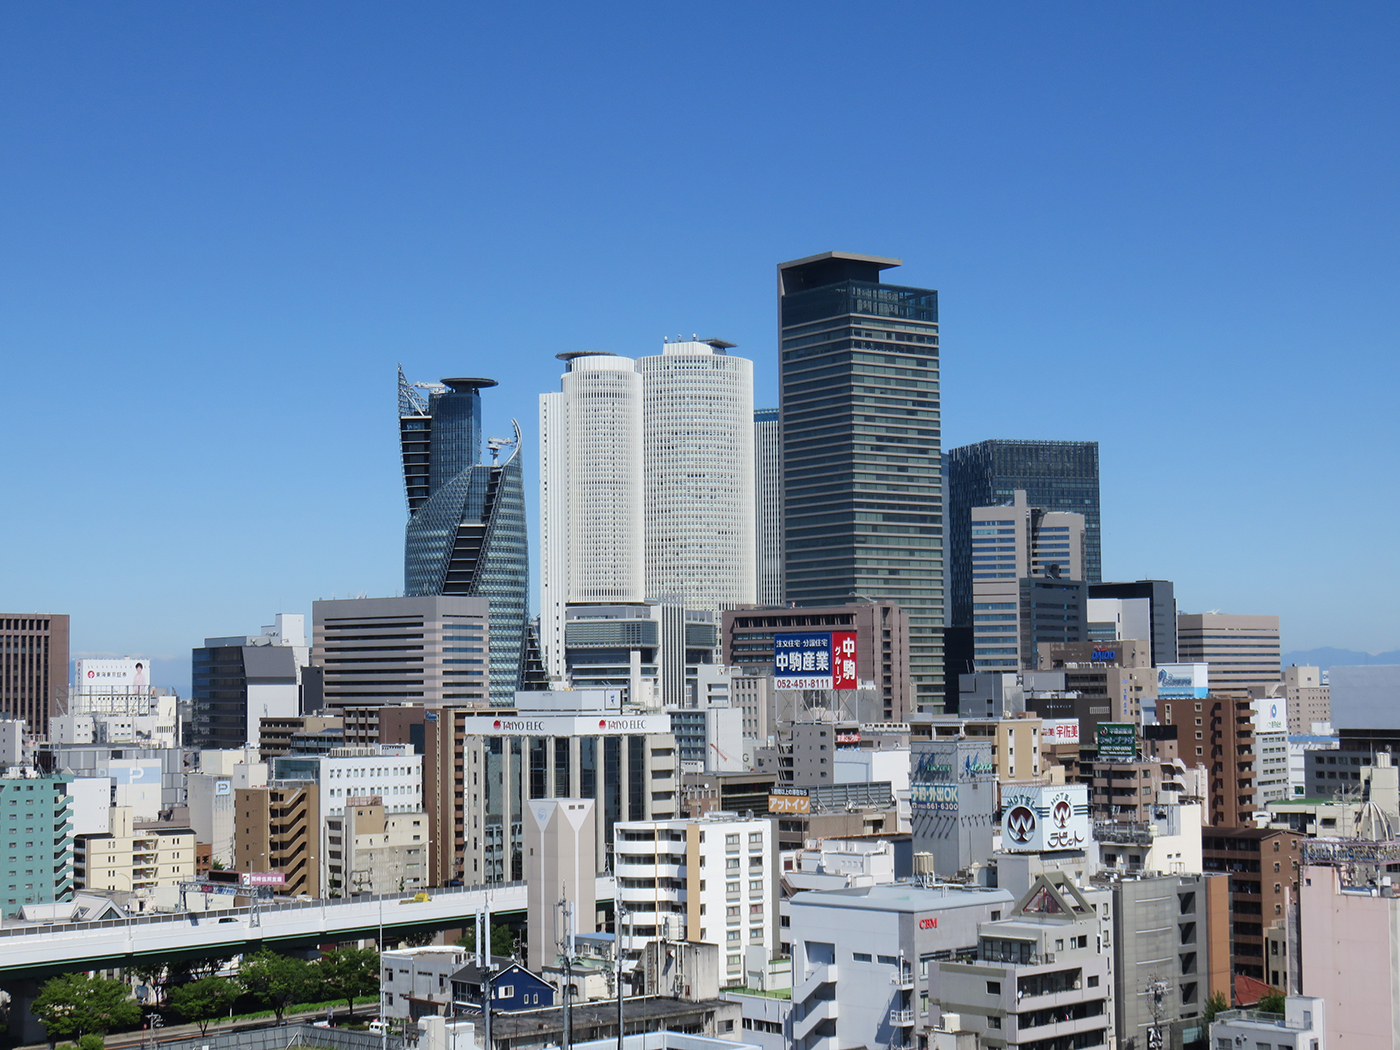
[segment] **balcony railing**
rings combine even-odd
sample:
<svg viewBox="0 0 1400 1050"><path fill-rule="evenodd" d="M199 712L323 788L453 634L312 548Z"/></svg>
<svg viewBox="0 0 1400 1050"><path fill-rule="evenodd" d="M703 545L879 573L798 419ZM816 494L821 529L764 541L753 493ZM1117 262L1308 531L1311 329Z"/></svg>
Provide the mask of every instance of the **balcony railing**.
<svg viewBox="0 0 1400 1050"><path fill-rule="evenodd" d="M889 1018L890 1024L896 1026L912 1026L914 1023L914 1013L912 1009L896 1009L890 1011Z"/></svg>

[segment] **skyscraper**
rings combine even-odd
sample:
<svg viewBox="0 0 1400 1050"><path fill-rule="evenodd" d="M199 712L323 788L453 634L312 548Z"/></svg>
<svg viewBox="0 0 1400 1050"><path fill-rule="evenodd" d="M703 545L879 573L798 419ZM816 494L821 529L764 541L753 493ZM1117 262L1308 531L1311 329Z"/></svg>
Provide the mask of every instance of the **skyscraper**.
<svg viewBox="0 0 1400 1050"><path fill-rule="evenodd" d="M949 623L960 626L971 624L973 575L970 513L972 508L1011 503L1016 490L1025 490L1027 503L1044 511L1081 513L1085 519L1084 580L1093 585L1101 580L1101 561L1098 442L1019 440L989 440L948 450L946 461L947 503L947 564L949 576Z"/></svg>
<svg viewBox="0 0 1400 1050"><path fill-rule="evenodd" d="M756 557L757 599L759 606L780 606L783 599L781 540L781 479L778 410L774 408L754 410L755 488L757 550Z"/></svg>
<svg viewBox="0 0 1400 1050"><path fill-rule="evenodd" d="M942 505L937 291L879 283L880 271L902 264L898 259L828 252L778 265L782 474L782 534L785 598L799 605L844 604L853 594L893 602L908 611L911 674L918 708L940 709L944 693L942 649L943 604Z"/></svg>
<svg viewBox="0 0 1400 1050"><path fill-rule="evenodd" d="M734 346L720 339L668 342L661 354L641 357L636 363L642 382L646 598L698 610L717 610L726 605L756 602L756 567L752 361L726 352Z"/></svg>
<svg viewBox="0 0 1400 1050"><path fill-rule="evenodd" d="M666 343L662 353L635 360L600 351L560 354L566 365L559 392L540 396L541 634L545 670L555 679L565 674L565 606L663 602L701 611L756 600L755 480L751 361L727 353L733 344L710 340Z"/></svg>
<svg viewBox="0 0 1400 1050"><path fill-rule="evenodd" d="M514 438L487 438L493 462L479 463L482 442L480 389L497 385L493 379L451 378L430 386L425 399L399 370L399 404L401 447L409 515L405 546L405 596L412 597L443 595L486 597L489 601L490 695L492 705L513 705L515 691L524 687L528 574L528 554L520 450L520 427L513 423ZM504 463L499 460L501 450L511 449Z"/></svg>

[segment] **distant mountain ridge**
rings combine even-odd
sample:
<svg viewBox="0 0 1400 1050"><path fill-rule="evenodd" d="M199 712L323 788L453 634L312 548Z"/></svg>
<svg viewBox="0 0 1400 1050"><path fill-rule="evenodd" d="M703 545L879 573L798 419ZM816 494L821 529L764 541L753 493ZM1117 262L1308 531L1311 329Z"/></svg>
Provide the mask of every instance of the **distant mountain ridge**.
<svg viewBox="0 0 1400 1050"><path fill-rule="evenodd" d="M1282 665L1318 666L1324 672L1332 666L1379 665L1400 664L1400 649L1373 655L1365 652L1329 647L1324 647L1310 650L1286 653L1281 656Z"/></svg>

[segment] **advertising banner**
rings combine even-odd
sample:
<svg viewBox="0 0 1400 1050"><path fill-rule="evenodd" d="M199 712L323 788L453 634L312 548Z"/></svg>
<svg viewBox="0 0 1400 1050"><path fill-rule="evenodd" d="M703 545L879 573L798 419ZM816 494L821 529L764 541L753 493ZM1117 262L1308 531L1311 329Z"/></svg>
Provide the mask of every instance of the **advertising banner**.
<svg viewBox="0 0 1400 1050"><path fill-rule="evenodd" d="M240 886L285 886L285 875L281 872L244 872L239 875Z"/></svg>
<svg viewBox="0 0 1400 1050"><path fill-rule="evenodd" d="M959 810L959 785L953 781L948 783L915 783L911 785L911 807L913 811L923 813L944 813L957 814Z"/></svg>
<svg viewBox="0 0 1400 1050"><path fill-rule="evenodd" d="M855 689L857 685L856 632L803 632L799 633L782 633L774 635L774 687L780 689Z"/></svg>
<svg viewBox="0 0 1400 1050"><path fill-rule="evenodd" d="M1098 760L1104 761L1134 761L1137 755L1136 723L1105 723L1097 725L1096 743Z"/></svg>
<svg viewBox="0 0 1400 1050"><path fill-rule="evenodd" d="M1159 699L1200 699L1209 696L1208 673L1208 665L1203 663L1169 664L1160 665L1157 670L1157 694Z"/></svg>
<svg viewBox="0 0 1400 1050"><path fill-rule="evenodd" d="M807 789L803 788L792 788L776 787L771 789L768 798L768 813L773 814L810 814L810 801Z"/></svg>
<svg viewBox="0 0 1400 1050"><path fill-rule="evenodd" d="M75 661L75 689L79 692L108 692L147 691L151 685L150 660L142 658L123 658L119 659L87 659Z"/></svg>
<svg viewBox="0 0 1400 1050"><path fill-rule="evenodd" d="M1286 702L1285 698L1268 698L1254 702L1253 706L1254 712L1255 731L1259 733L1286 733L1288 718Z"/></svg>
<svg viewBox="0 0 1400 1050"><path fill-rule="evenodd" d="M1009 784L1002 787L1002 849L1013 852L1035 852L1086 848L1091 836L1089 820L1088 789L1086 785Z"/></svg>
<svg viewBox="0 0 1400 1050"><path fill-rule="evenodd" d="M1041 733L1043 747L1061 744L1067 744L1078 745L1080 741L1079 719L1043 719Z"/></svg>

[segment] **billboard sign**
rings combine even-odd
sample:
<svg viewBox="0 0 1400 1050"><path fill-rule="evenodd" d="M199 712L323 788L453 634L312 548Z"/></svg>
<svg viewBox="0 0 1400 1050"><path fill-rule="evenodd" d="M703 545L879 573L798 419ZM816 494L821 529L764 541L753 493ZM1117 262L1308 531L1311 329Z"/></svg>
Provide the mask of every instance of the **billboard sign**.
<svg viewBox="0 0 1400 1050"><path fill-rule="evenodd" d="M1203 663L1159 665L1157 669L1157 694L1159 699L1200 699L1209 696L1208 673L1208 665Z"/></svg>
<svg viewBox="0 0 1400 1050"><path fill-rule="evenodd" d="M1286 733L1288 717L1285 698L1267 698L1253 703L1254 713L1255 731L1259 733Z"/></svg>
<svg viewBox="0 0 1400 1050"><path fill-rule="evenodd" d="M832 632L779 633L774 636L774 687L780 689L855 689L857 684L856 633L852 631Z"/></svg>
<svg viewBox="0 0 1400 1050"><path fill-rule="evenodd" d="M1065 744L1078 745L1080 741L1079 719L1042 719L1041 740L1043 746L1049 746Z"/></svg>
<svg viewBox="0 0 1400 1050"><path fill-rule="evenodd" d="M1086 785L1010 784L1002 788L1002 850L1012 852L1037 852L1086 848L1090 838L1088 789Z"/></svg>
<svg viewBox="0 0 1400 1050"><path fill-rule="evenodd" d="M239 883L243 886L268 886L279 887L285 885L285 875L281 872L242 872L239 876Z"/></svg>
<svg viewBox="0 0 1400 1050"><path fill-rule="evenodd" d="M768 813L773 814L810 814L810 798L806 788L775 787L770 790L768 797Z"/></svg>
<svg viewBox="0 0 1400 1050"><path fill-rule="evenodd" d="M917 813L936 813L957 814L959 810L959 784L955 782L926 782L911 784L911 809Z"/></svg>
<svg viewBox="0 0 1400 1050"><path fill-rule="evenodd" d="M1110 761L1134 761L1137 755L1136 723L1113 723L1103 722L1098 724L1096 738L1098 759Z"/></svg>
<svg viewBox="0 0 1400 1050"><path fill-rule="evenodd" d="M151 685L150 660L145 658L124 658L120 659L87 659L75 661L75 687L78 692L107 692L148 691Z"/></svg>

